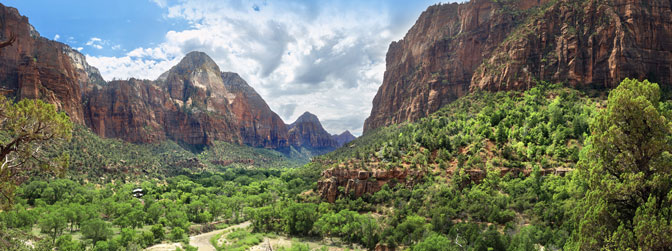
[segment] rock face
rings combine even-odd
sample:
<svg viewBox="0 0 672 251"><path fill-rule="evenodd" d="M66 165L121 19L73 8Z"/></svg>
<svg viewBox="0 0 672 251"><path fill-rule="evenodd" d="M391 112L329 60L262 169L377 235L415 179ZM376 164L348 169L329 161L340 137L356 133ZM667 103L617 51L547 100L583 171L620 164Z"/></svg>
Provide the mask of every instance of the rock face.
<svg viewBox="0 0 672 251"><path fill-rule="evenodd" d="M368 171L364 170L341 168L334 168L323 171L322 178L317 185L317 189L322 198L332 203L340 196L345 195L351 195L359 197L365 194L372 194L381 190L383 185L387 184L395 180L391 185L392 186L399 184L410 186L422 178L422 173L412 170L406 169L374 170ZM343 192L339 191L339 187L344 187Z"/></svg>
<svg viewBox="0 0 672 251"><path fill-rule="evenodd" d="M85 121L82 103L82 92L80 86L84 83L96 83L102 81L102 78L96 69L85 63L83 55L64 44L44 38L28 23L28 18L20 15L17 9L8 7L0 4L0 40L5 40L13 33L16 37L16 41L11 45L4 48L0 52L0 87L11 96L19 98L39 98L56 105L58 109L67 113L74 122L81 124Z"/></svg>
<svg viewBox="0 0 672 251"><path fill-rule="evenodd" d="M323 128L315 116L304 116L288 127L270 108L257 92L236 73L222 72L214 61L203 52L189 52L179 63L154 81L134 79L108 82L104 81L97 69L88 65L83 55L64 44L41 37L28 22L28 18L21 16L17 10L0 4L0 42L14 34L17 42L0 50L0 93L18 98L39 98L56 105L58 109L66 112L76 123L90 127L95 133L102 137L117 138L136 143L150 143L169 139L193 146L206 146L217 140L259 147L279 149L287 149L291 146L329 150L334 149L339 145Z"/></svg>
<svg viewBox="0 0 672 251"><path fill-rule="evenodd" d="M540 0L503 1L472 0L468 3L435 5L428 8L419 18L403 39L390 45L386 58L387 64L383 82L374 99L371 114L364 126L365 133L379 127L406 121L414 121L435 111L459 97L476 90L516 90L530 88L540 81L561 82L577 87L600 88L610 88L615 86L624 78L646 78L664 85L672 85L672 3L668 0L560 0L554 1Z"/></svg>
<svg viewBox="0 0 672 251"><path fill-rule="evenodd" d="M295 122L288 126L290 141L293 146L310 148L315 149L335 149L339 147L338 142L332 138L332 137L322 126L317 116L308 112L304 112Z"/></svg>
<svg viewBox="0 0 672 251"><path fill-rule="evenodd" d="M87 123L94 132L104 137L114 137L137 143L158 142L167 138L191 145L207 145L216 140L243 143L230 104L233 94L227 90L218 67L206 54L198 52L193 52L186 55L179 64L160 76L156 81L141 80L115 81L99 86L95 86L88 96L87 111L89 111Z"/></svg>
<svg viewBox="0 0 672 251"><path fill-rule="evenodd" d="M340 147L347 143L356 139L356 137L351 134L348 130L347 130L342 133L338 135L334 134L332 137L337 143L339 147Z"/></svg>
<svg viewBox="0 0 672 251"><path fill-rule="evenodd" d="M273 112L259 94L252 88L236 73L228 73L221 73L225 86L235 97L231 103L231 109L236 118L240 133L244 143L256 147L279 148L285 148L290 144L289 140L288 129L284 122L277 114Z"/></svg>

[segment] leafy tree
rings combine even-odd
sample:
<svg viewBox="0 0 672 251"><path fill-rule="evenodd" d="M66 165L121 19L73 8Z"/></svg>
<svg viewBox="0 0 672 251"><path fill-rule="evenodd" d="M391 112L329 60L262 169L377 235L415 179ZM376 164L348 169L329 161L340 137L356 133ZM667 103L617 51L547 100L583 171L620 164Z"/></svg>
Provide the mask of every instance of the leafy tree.
<svg viewBox="0 0 672 251"><path fill-rule="evenodd" d="M97 218L85 222L82 224L81 231L83 235L86 239L91 239L95 243L106 240L110 236L111 232L109 228L109 224L101 219Z"/></svg>
<svg viewBox="0 0 672 251"><path fill-rule="evenodd" d="M443 235L435 233L432 233L431 235L420 242L416 245L411 248L411 251L433 251L454 250L460 250L452 242L452 241Z"/></svg>
<svg viewBox="0 0 672 251"><path fill-rule="evenodd" d="M165 237L165 230L163 226L164 225L158 224L154 225L153 225L150 230L153 235L154 239L157 241L162 241Z"/></svg>
<svg viewBox="0 0 672 251"><path fill-rule="evenodd" d="M57 237L63 233L67 226L67 220L57 209L42 215L39 223L41 232L46 234L51 237L54 244Z"/></svg>
<svg viewBox="0 0 672 251"><path fill-rule="evenodd" d="M0 94L0 208L9 208L13 203L13 198L16 187L22 183L35 171L60 173L67 167L69 156L65 153L55 157L50 151L53 147L62 142L70 140L73 126L66 114L57 112L55 107L40 100L33 100L25 99L13 104Z"/></svg>
<svg viewBox="0 0 672 251"><path fill-rule="evenodd" d="M672 161L670 136L672 125L659 110L660 104L660 91L658 85L647 81L641 82L636 80L626 79L614 90L609 94L607 108L599 112L590 126L591 131L585 156L579 164L581 177L587 186L588 191L579 212L580 222L574 233L573 242L568 245L568 249L595 250L603 249L662 250L672 247L672 200Z"/></svg>
<svg viewBox="0 0 672 251"><path fill-rule="evenodd" d="M285 208L283 213L284 223L285 232L295 235L306 235L313 229L313 225L317 218L317 205L310 203L290 203L290 205Z"/></svg>
<svg viewBox="0 0 672 251"><path fill-rule="evenodd" d="M171 229L171 234L170 239L173 241L182 241L185 237L185 233L186 233L184 229L179 227L175 227Z"/></svg>
<svg viewBox="0 0 672 251"><path fill-rule="evenodd" d="M426 223L425 219L423 217L416 215L407 216L405 220L395 228L393 236L399 244L410 245L422 239L425 234L429 232L431 228L431 224Z"/></svg>
<svg viewBox="0 0 672 251"><path fill-rule="evenodd" d="M73 239L71 235L62 235L57 238L55 243L55 247L59 250L68 251L81 251L85 250L84 244L83 246L81 242L74 240Z"/></svg>

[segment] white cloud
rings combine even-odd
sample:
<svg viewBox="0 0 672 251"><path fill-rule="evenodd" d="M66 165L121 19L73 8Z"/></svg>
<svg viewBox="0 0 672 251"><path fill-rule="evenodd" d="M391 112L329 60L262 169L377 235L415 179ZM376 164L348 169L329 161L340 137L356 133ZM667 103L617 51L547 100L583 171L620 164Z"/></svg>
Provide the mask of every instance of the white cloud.
<svg viewBox="0 0 672 251"><path fill-rule="evenodd" d="M54 40L56 41L60 39L60 35L58 34L56 34L53 39Z"/></svg>
<svg viewBox="0 0 672 251"><path fill-rule="evenodd" d="M164 8L167 6L167 0L151 0L149 1L153 2L159 6L159 7Z"/></svg>
<svg viewBox="0 0 672 251"><path fill-rule="evenodd" d="M393 22L391 14L383 8L352 8L342 1L317 4L311 1L288 0L283 2L263 1L256 3L249 1L230 0L225 3L202 0L184 0L172 5L164 0L151 0L167 11L166 19L183 19L191 24L190 29L167 32L163 42L150 48L136 48L120 57L98 57L86 55L90 64L99 68L105 79L132 77L154 79L174 65L187 53L194 50L203 51L212 57L223 71L237 72L248 82L287 123L291 123L306 110L318 115L329 133L339 133L347 129L356 134L361 133L364 119L369 115L372 99L381 83L385 66L385 54L390 42L400 38L406 30L391 26ZM99 49L108 42L98 38L92 38L86 45ZM381 4L368 2L359 4Z"/></svg>
<svg viewBox="0 0 672 251"><path fill-rule="evenodd" d="M107 44L107 41L102 40L101 38L93 37L91 39L85 43L85 45L98 49L102 49L103 47L103 45Z"/></svg>

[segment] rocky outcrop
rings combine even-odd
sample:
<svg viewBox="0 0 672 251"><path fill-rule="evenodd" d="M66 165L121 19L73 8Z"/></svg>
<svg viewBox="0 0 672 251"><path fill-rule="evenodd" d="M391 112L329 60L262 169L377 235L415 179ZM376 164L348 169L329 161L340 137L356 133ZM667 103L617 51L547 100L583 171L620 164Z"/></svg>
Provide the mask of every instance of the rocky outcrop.
<svg viewBox="0 0 672 251"><path fill-rule="evenodd" d="M0 34L2 41L13 33L17 39L13 44L2 49L0 53L0 89L4 89L6 93L19 99L26 98L38 98L55 105L58 109L67 113L74 122L84 124L85 119L83 110L81 84L103 81L96 69L85 63L83 55L64 44L41 37L32 25L28 22L28 18L20 15L17 9L0 5Z"/></svg>
<svg viewBox="0 0 672 251"><path fill-rule="evenodd" d="M323 199L331 203L341 196L353 196L356 198L366 195L371 195L381 190L383 185L387 184L392 187L401 184L407 186L412 186L418 183L423 177L425 173L417 169L401 169L403 168L363 170L355 168L339 167L328 169L322 172L321 177L317 184L317 191ZM464 179L461 183L466 186L470 183L480 183L486 178L487 174L486 170L476 169L465 169L463 174L468 175L468 179ZM534 171L530 169L508 168L501 168L496 170L502 177L509 175L513 177L524 176L530 176ZM573 169L561 168L540 169L538 174L544 176L553 174L554 175L564 176ZM453 170L446 170L445 174L450 178L454 175Z"/></svg>
<svg viewBox="0 0 672 251"><path fill-rule="evenodd" d="M399 184L411 186L421 179L423 174L419 171L407 169L400 169L396 168L387 170L381 169L370 170L372 171L354 169L340 168L332 168L322 172L322 179L318 181L317 188L318 192L321 196L325 200L333 203L339 196L346 195L352 195L356 197L360 197L365 194L372 194L381 190L384 185L391 182L390 187ZM339 190L339 187L343 187L343 191Z"/></svg>
<svg viewBox="0 0 672 251"><path fill-rule="evenodd" d="M429 7L419 18L403 39L390 45L386 58L387 62L383 83L374 99L371 113L364 126L365 133L375 128L406 121L414 121L435 111L459 97L476 90L516 90L530 88L540 81L561 82L577 87L602 88L614 87L624 78L647 78L664 85L672 85L672 3L668 0L585 0L532 0L510 1L473 0L462 4L442 4Z"/></svg>
<svg viewBox="0 0 672 251"><path fill-rule="evenodd" d="M304 112L295 122L288 126L289 130L289 139L292 145L298 147L302 147L314 149L335 149L339 147L338 142L332 138L332 137L322 126L317 116L308 112Z"/></svg>
<svg viewBox="0 0 672 251"><path fill-rule="evenodd" d="M352 135L349 131L350 130L347 130L342 133L338 135L334 134L332 137L337 143L339 147L340 147L347 143L356 139L356 137Z"/></svg>

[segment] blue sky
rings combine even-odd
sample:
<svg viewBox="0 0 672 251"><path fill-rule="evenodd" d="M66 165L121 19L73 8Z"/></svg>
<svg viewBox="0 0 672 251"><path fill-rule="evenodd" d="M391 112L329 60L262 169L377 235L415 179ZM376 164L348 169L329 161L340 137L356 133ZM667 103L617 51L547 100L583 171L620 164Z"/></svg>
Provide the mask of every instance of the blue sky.
<svg viewBox="0 0 672 251"><path fill-rule="evenodd" d="M17 8L21 14L26 16L42 36L63 42L85 54L89 63L99 69L106 80L135 78L154 79L174 65L187 53L194 50L205 52L215 60L223 71L237 72L268 102L270 107L289 124L306 110L316 114L330 133L339 133L345 129L360 135L364 119L369 115L373 98L382 81L385 65L385 54L390 42L401 39L422 12L438 1L422 0L369 0L315 1L295 0L259 1L237 0L115 0L111 1L81 0L4 0L3 4Z"/></svg>

